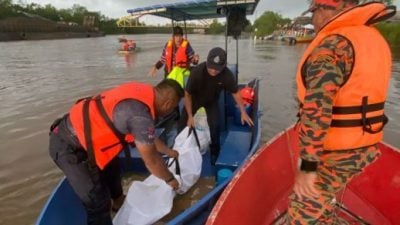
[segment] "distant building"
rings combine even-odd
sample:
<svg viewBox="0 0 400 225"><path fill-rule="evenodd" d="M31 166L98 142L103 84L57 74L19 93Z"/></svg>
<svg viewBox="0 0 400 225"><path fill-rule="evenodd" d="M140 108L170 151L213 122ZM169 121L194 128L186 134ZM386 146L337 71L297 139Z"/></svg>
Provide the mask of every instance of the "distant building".
<svg viewBox="0 0 400 225"><path fill-rule="evenodd" d="M301 25L312 24L312 20L311 17L307 16L301 16L294 18L292 21L293 24L297 24Z"/></svg>

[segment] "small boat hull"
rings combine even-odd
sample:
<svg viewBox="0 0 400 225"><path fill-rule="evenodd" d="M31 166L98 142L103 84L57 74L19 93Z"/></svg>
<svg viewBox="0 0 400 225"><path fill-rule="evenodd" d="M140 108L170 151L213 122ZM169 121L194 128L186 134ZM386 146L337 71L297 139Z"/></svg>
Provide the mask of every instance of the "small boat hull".
<svg viewBox="0 0 400 225"><path fill-rule="evenodd" d="M288 196L291 192L295 173L297 169L298 140L296 130L292 127L278 135L259 150L236 174L217 202L207 221L207 225L220 225L233 224L237 225L260 224L285 224L285 218L288 202ZM363 173L352 180L343 191L337 194L338 207L336 208L338 216L350 224L361 224L361 221L370 224L388 225L393 224L399 224L400 218L400 151L389 145L382 143L379 145L382 155L376 162L367 167Z"/></svg>

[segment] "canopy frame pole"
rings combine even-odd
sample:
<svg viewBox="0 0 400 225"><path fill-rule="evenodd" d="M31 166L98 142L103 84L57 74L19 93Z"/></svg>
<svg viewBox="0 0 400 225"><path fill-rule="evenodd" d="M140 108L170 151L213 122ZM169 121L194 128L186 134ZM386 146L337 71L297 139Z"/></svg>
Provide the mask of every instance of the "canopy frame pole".
<svg viewBox="0 0 400 225"><path fill-rule="evenodd" d="M228 12L226 15L226 19L225 34L225 47L226 55L228 58Z"/></svg>
<svg viewBox="0 0 400 225"><path fill-rule="evenodd" d="M187 39L187 31L186 18L184 18L184 26L185 36L186 41Z"/></svg>
<svg viewBox="0 0 400 225"><path fill-rule="evenodd" d="M236 82L238 83L239 66L239 42L238 38L240 37L237 37L236 40L236 75L235 73L236 77Z"/></svg>

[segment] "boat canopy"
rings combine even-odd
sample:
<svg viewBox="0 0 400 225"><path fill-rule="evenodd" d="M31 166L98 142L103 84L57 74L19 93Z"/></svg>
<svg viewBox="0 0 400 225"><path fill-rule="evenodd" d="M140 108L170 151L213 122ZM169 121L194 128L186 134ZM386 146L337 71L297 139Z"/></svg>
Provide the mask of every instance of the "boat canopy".
<svg viewBox="0 0 400 225"><path fill-rule="evenodd" d="M187 0L182 2L166 4L159 4L151 6L132 9L126 10L132 16L153 15L171 19L177 21L193 20L206 19L226 17L223 12L223 8L239 7L246 11L246 15L250 15L254 13L256 7L259 1L260 0Z"/></svg>

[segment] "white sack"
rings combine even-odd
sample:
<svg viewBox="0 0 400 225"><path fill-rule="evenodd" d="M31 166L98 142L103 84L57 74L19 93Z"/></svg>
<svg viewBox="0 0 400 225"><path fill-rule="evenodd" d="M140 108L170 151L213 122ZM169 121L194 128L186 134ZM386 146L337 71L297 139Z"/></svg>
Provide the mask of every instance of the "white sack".
<svg viewBox="0 0 400 225"><path fill-rule="evenodd" d="M175 194L171 187L162 180L151 174L147 179L142 182L138 181L133 182L129 190L125 201L121 208L113 219L113 225L146 225L153 224L166 215L171 211ZM176 137L173 149L179 152L179 161L181 176L175 175L176 163L172 163L173 159L169 159L168 163L171 164L170 169L180 183L180 187L177 192L180 194L187 192L191 186L195 184L200 176L202 162L202 158L193 132L188 136L189 132L189 128L187 127Z"/></svg>

